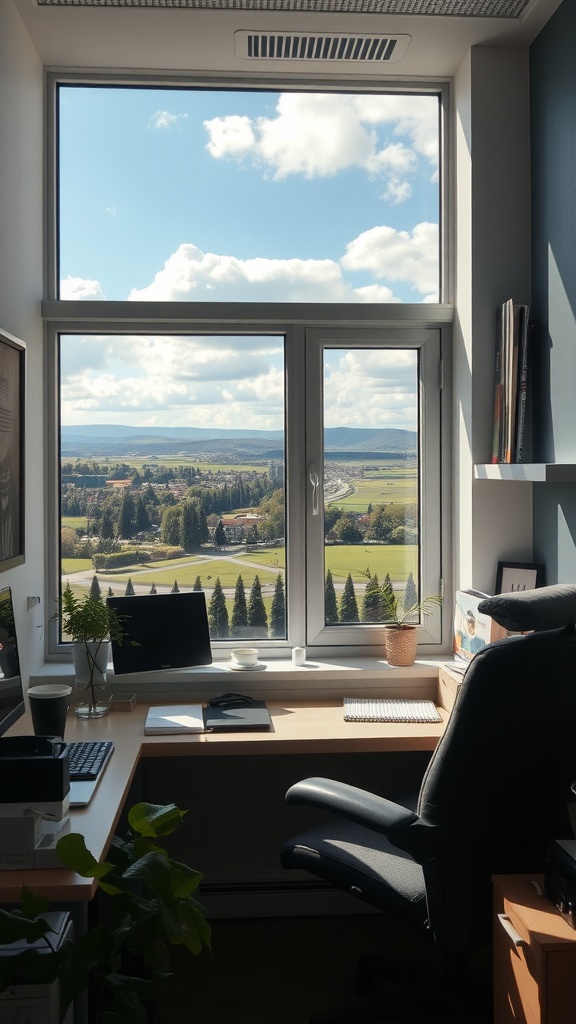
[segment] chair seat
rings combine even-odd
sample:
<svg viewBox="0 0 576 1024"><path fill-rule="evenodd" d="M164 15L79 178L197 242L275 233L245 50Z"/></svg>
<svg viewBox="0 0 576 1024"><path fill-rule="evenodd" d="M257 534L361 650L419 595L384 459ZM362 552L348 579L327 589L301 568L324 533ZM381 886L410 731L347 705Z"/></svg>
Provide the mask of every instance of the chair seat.
<svg viewBox="0 0 576 1024"><path fill-rule="evenodd" d="M325 879L340 888L383 910L398 909L407 914L417 923L424 925L427 918L427 910L423 869L408 854L394 847L385 837L359 825L335 819L328 826L324 824L292 838L281 851L281 862L284 867L305 870Z"/></svg>

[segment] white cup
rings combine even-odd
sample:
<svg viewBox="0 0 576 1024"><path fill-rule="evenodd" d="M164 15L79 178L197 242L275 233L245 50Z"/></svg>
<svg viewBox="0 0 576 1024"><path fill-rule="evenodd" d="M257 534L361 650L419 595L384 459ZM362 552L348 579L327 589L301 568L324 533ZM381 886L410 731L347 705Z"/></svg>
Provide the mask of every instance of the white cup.
<svg viewBox="0 0 576 1024"><path fill-rule="evenodd" d="M306 661L306 649L303 647L294 647L292 650L292 661L295 666L303 666Z"/></svg>
<svg viewBox="0 0 576 1024"><path fill-rule="evenodd" d="M256 665L258 661L258 650L254 648L242 648L240 649L233 649L231 652L232 661L237 665L241 667L252 667Z"/></svg>

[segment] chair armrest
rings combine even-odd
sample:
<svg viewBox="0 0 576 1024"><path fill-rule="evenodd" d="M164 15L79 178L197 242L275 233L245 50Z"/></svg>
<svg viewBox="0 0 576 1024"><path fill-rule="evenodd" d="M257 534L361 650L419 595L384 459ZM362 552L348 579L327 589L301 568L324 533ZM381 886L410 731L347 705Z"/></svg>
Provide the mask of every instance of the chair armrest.
<svg viewBox="0 0 576 1024"><path fill-rule="evenodd" d="M418 815L412 811L387 799L341 782L320 778L310 778L294 784L286 793L286 803L293 805L308 805L333 813L384 835L407 826L418 820Z"/></svg>

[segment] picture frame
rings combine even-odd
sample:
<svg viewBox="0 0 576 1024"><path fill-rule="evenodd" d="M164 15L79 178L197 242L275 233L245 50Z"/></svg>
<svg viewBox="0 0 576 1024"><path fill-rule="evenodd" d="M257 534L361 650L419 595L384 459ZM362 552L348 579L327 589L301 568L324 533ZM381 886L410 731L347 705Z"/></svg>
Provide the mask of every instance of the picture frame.
<svg viewBox="0 0 576 1024"><path fill-rule="evenodd" d="M533 563L499 561L497 567L495 594L518 592L534 589L544 586L545 578L545 564Z"/></svg>
<svg viewBox="0 0 576 1024"><path fill-rule="evenodd" d="M0 328L0 573L25 562L24 448L26 349L25 343Z"/></svg>

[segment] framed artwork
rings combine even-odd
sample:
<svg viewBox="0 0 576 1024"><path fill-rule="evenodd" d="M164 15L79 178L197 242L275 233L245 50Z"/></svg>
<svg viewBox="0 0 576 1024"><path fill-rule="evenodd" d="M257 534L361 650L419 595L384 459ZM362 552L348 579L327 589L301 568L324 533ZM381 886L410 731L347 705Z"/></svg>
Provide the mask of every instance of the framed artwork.
<svg viewBox="0 0 576 1024"><path fill-rule="evenodd" d="M544 585L545 569L543 564L498 561L495 594L518 592L535 589Z"/></svg>
<svg viewBox="0 0 576 1024"><path fill-rule="evenodd" d="M0 572L25 562L24 531L24 425L25 403L25 365L26 349L24 343L0 329Z"/></svg>

